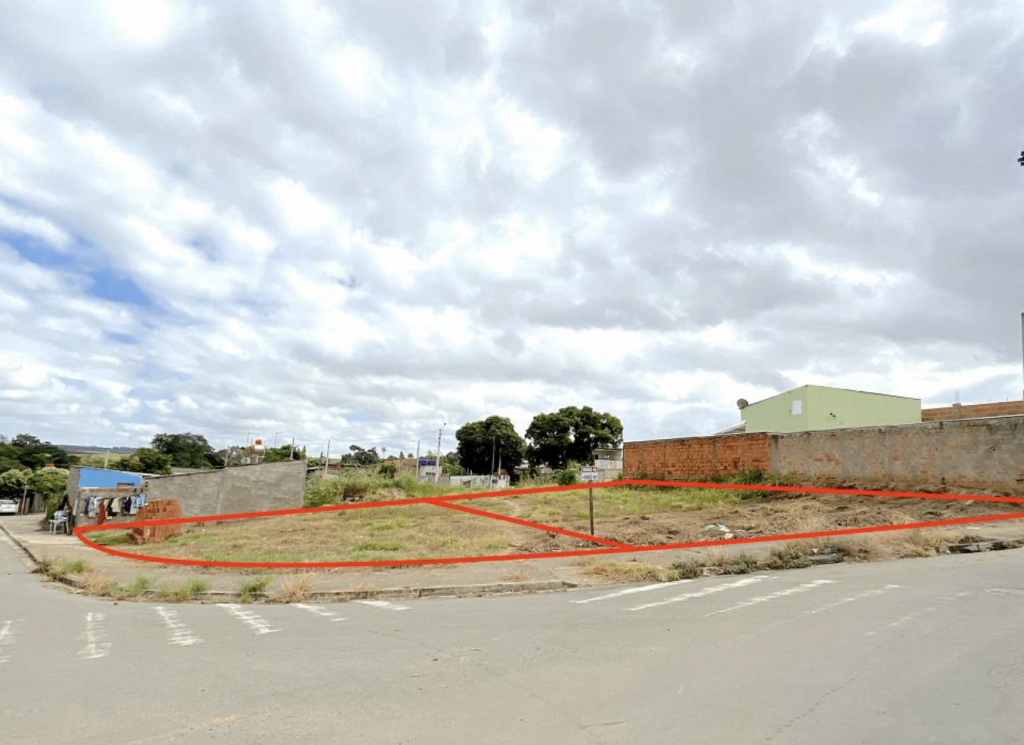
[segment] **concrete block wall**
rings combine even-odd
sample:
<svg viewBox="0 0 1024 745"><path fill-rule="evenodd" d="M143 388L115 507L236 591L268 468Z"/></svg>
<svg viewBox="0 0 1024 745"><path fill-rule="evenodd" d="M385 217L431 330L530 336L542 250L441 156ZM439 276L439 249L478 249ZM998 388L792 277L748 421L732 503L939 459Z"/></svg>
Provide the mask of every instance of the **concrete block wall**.
<svg viewBox="0 0 1024 745"><path fill-rule="evenodd" d="M769 434L758 433L634 442L625 442L623 456L623 476L627 478L689 479L698 480L755 469L768 471L770 463Z"/></svg>
<svg viewBox="0 0 1024 745"><path fill-rule="evenodd" d="M893 485L910 489L943 487L1024 495L1024 415L932 422L918 424L779 434L737 435L626 443L624 477L636 478L642 475L674 479L698 479L757 468L807 482L838 481L865 486Z"/></svg>
<svg viewBox="0 0 1024 745"><path fill-rule="evenodd" d="M304 460L242 466L169 476L146 478L145 485L147 500L170 499L180 502L182 517L264 511L302 507L304 498L306 464Z"/></svg>

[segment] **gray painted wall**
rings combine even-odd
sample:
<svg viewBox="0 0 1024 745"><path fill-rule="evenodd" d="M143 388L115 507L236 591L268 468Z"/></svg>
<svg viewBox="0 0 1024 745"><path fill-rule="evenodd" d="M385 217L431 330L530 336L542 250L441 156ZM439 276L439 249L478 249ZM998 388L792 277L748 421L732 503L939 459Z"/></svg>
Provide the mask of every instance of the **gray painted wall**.
<svg viewBox="0 0 1024 745"><path fill-rule="evenodd" d="M874 427L771 435L770 460L772 472L802 477L812 480L825 479L853 482L859 485L937 486L1024 494L1024 416L1008 416L883 427Z"/></svg>
<svg viewBox="0 0 1024 745"><path fill-rule="evenodd" d="M306 471L306 461L302 460L217 469L195 473L146 478L147 502L159 499L177 499L180 503L183 516L192 516L239 513L294 508L303 506Z"/></svg>

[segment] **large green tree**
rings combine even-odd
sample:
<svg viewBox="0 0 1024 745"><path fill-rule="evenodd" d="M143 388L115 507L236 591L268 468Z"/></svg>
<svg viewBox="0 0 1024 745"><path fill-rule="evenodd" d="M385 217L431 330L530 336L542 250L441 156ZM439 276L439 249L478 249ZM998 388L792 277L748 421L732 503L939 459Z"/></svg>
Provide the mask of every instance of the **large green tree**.
<svg viewBox="0 0 1024 745"><path fill-rule="evenodd" d="M535 416L526 432L526 436L530 440L529 457L531 465L546 465L555 469L563 469L570 461L586 464L594 463L595 448L619 445L622 439L623 427L621 421L611 414L598 412L588 406L579 407L569 406L550 413L543 413Z"/></svg>
<svg viewBox="0 0 1024 745"><path fill-rule="evenodd" d="M77 457L70 457L62 448L28 434L19 434L12 438L10 442L0 442L0 471L5 471L14 468L28 468L33 470L41 468L51 463L58 467L65 467L78 461Z"/></svg>
<svg viewBox="0 0 1024 745"><path fill-rule="evenodd" d="M112 463L113 467L121 470L152 474L170 474L172 467L172 460L169 455L149 448L140 448L130 455L119 458Z"/></svg>
<svg viewBox="0 0 1024 745"><path fill-rule="evenodd" d="M515 430L514 426L507 417L491 416L484 420L465 424L456 431L456 438L458 442L456 453L459 465L469 473L486 474L491 472L493 455L494 468L498 468L498 462L514 478L526 454L526 443Z"/></svg>
<svg viewBox="0 0 1024 745"><path fill-rule="evenodd" d="M189 432L174 434L158 434L153 437L151 443L152 449L169 456L172 466L186 468L204 468L218 465L218 456L203 435Z"/></svg>
<svg viewBox="0 0 1024 745"><path fill-rule="evenodd" d="M33 473L27 469L19 469L15 468L0 473L0 498L21 498L25 489Z"/></svg>

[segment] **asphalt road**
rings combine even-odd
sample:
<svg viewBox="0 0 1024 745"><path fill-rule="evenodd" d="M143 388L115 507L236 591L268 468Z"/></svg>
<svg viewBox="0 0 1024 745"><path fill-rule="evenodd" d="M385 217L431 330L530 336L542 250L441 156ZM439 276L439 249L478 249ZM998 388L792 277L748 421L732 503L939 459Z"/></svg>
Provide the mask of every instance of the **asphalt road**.
<svg viewBox="0 0 1024 745"><path fill-rule="evenodd" d="M408 601L377 604L223 606L119 603L71 595L30 575L0 534L0 743L99 745L193 743L628 743L807 743L837 745L860 743L1024 743L1024 551L852 565L644 586L528 596Z"/></svg>

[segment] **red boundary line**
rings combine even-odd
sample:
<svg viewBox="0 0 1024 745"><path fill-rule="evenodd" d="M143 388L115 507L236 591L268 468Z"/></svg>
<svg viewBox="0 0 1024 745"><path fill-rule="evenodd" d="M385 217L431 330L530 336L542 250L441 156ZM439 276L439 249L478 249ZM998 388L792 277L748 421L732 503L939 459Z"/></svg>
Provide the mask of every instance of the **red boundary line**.
<svg viewBox="0 0 1024 745"><path fill-rule="evenodd" d="M555 533L604 545L622 548L632 547L628 544L612 540L567 530L544 524L536 523L497 513L489 512L449 502L435 502L436 506L507 522L551 533Z"/></svg>
<svg viewBox="0 0 1024 745"><path fill-rule="evenodd" d="M1024 518L1024 512L980 516L913 523L732 539L642 546L614 546L606 548L513 555L342 562L233 562L167 558L141 555L101 546L85 537L86 532L122 529L152 525L187 524L248 518L372 508L383 508L414 504L431 504L480 513L495 520L506 517L445 503L464 500L626 485L710 488L798 493L818 493L985 502L1024 503L1024 497L1005 497L813 487L751 485L630 479L617 481L563 486L540 487L473 494L461 494L380 502L193 517L76 527L73 532L85 545L107 554L147 562L176 565L242 568L311 568L407 566L503 561L671 550L718 545L741 544L870 533L1018 519ZM547 531L552 527L536 524L528 526Z"/></svg>

